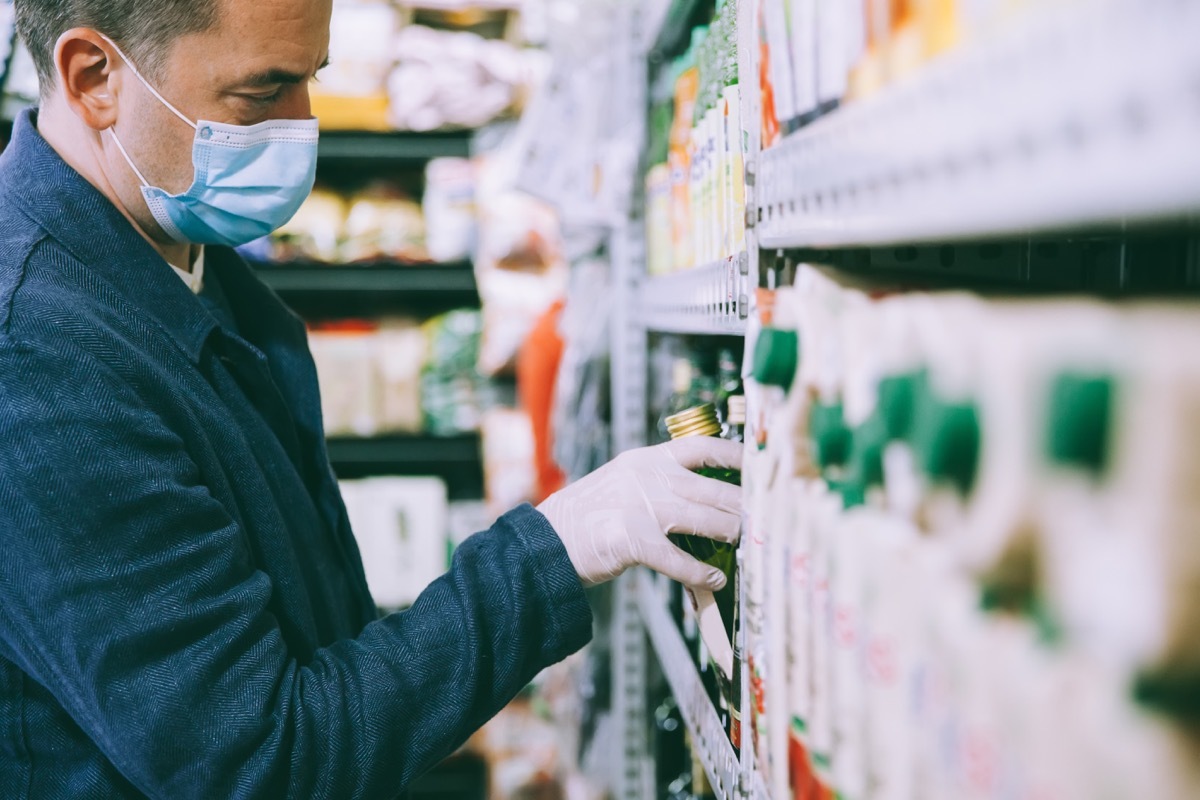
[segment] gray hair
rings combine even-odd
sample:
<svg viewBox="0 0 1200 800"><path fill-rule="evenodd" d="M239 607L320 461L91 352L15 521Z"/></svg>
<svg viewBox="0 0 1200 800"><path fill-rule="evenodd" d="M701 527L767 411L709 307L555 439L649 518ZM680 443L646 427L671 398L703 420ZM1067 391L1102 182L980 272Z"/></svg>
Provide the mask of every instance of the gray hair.
<svg viewBox="0 0 1200 800"><path fill-rule="evenodd" d="M43 96L54 86L57 78L54 62L54 47L63 33L77 27L91 28L117 42L145 75L154 76L170 46L178 36L209 30L217 21L219 0L14 0L17 28L36 65Z"/></svg>

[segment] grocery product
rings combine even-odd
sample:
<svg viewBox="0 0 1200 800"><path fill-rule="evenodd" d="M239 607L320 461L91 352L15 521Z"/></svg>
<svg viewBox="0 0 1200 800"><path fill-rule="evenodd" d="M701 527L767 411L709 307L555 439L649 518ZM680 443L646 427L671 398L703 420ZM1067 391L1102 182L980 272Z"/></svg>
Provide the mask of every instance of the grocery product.
<svg viewBox="0 0 1200 800"><path fill-rule="evenodd" d="M443 158L430 161L426 168L426 185L422 206L425 220L427 253L431 260L445 263L465 260L470 257L476 246L477 235L476 180L474 164L468 159Z"/></svg>
<svg viewBox="0 0 1200 800"><path fill-rule="evenodd" d="M437 478L386 478L341 482L341 491L363 561L372 597L380 608L395 609L409 607L424 589L445 572L448 540L447 491L445 483Z"/></svg>
<svg viewBox="0 0 1200 800"><path fill-rule="evenodd" d="M670 80L661 80L651 88L655 98L648 158L651 165L646 177L648 254L647 268L650 275L685 270L737 255L745 249L745 150L748 145L738 73L738 26L736 2L718 3L711 25L694 28L688 50L664 73ZM672 99L667 100L667 84L671 87ZM670 230L669 244L664 234Z"/></svg>
<svg viewBox="0 0 1200 800"><path fill-rule="evenodd" d="M710 652L721 679L722 693L728 702L732 692L733 656L732 644L735 607L737 603L736 552L733 546L702 537L673 533L670 538L678 546L702 561L719 568L726 574L727 582L724 588L714 593L697 590L689 590L699 624L701 636ZM666 420L672 440L694 436L720 436L721 424L712 405L708 404L671 416ZM703 468L696 471L701 475L740 485L741 477L737 471Z"/></svg>

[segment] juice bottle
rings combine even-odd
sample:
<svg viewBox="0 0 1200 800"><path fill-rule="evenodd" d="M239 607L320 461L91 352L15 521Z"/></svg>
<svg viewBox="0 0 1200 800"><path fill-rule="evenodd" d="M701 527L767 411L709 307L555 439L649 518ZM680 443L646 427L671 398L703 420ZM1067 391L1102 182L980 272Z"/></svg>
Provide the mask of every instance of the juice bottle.
<svg viewBox="0 0 1200 800"><path fill-rule="evenodd" d="M671 204L672 222L671 226L673 266L675 270L687 269L694 265L694 244L692 234L693 211L690 191L692 172L690 139L699 87L699 73L695 63L695 38L692 46L678 64L679 73L675 85L675 115L670 137L668 161L671 181Z"/></svg>

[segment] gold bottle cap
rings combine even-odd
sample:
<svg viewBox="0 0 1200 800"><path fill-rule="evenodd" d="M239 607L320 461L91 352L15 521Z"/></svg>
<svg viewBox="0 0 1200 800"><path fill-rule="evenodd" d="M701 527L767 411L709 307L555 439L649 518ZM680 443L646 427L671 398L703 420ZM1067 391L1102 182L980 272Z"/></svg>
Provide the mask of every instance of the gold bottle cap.
<svg viewBox="0 0 1200 800"><path fill-rule="evenodd" d="M694 436L719 436L721 432L721 426L717 417L715 406L710 403L690 409L671 416L666 419L667 428L673 440Z"/></svg>
<svg viewBox="0 0 1200 800"><path fill-rule="evenodd" d="M727 421L730 425L745 426L747 417L747 408L745 396L738 395L728 397L728 417Z"/></svg>

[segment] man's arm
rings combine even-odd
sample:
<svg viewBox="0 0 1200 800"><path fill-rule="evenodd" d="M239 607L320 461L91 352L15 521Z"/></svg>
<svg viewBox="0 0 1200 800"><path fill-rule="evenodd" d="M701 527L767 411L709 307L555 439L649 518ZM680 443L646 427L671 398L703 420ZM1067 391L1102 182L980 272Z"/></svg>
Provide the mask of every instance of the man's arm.
<svg viewBox="0 0 1200 800"><path fill-rule="evenodd" d="M591 616L581 585L561 542L544 518L526 507L462 546L449 573L433 584L410 611L371 623L357 638L324 648L304 665L292 658L268 605L272 584L255 566L244 532L206 489L181 440L118 378L95 360L8 342L0 349L0 521L5 555L0 561L0 640L24 670L51 692L126 777L150 797L394 797L416 776L436 763L516 694L540 669L581 647L591 634Z"/></svg>

